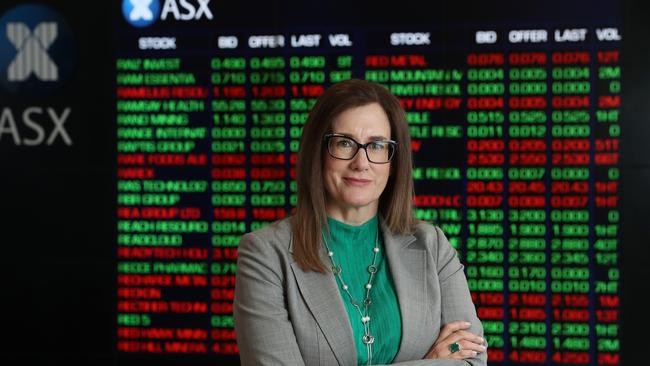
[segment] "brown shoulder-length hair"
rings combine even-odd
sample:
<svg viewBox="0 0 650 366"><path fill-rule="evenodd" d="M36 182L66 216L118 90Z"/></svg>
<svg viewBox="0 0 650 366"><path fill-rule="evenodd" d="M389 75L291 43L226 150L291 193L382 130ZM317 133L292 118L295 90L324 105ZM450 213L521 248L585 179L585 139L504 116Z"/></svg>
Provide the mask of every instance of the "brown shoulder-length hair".
<svg viewBox="0 0 650 366"><path fill-rule="evenodd" d="M349 109L375 103L382 107L390 122L391 138L398 142L395 154L391 162L391 172L385 189L379 199L379 212L391 233L412 233L415 223L412 208L413 187L412 174L412 156L409 130L404 111L397 98L381 85L363 80L351 79L333 85L322 94L310 112L302 133L296 166L297 174L297 204L295 213L291 218L293 249L293 257L301 269L324 273L327 267L322 263L319 254L322 244L321 229L327 229L326 194L323 179L323 162L325 150L324 135L332 132L332 122L343 112Z"/></svg>

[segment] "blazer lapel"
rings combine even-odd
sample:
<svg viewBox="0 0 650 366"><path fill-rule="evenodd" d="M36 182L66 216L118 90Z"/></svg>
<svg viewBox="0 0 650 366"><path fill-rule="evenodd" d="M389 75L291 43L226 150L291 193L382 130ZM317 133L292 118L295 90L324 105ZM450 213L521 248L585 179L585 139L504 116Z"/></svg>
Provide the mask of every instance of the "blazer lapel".
<svg viewBox="0 0 650 366"><path fill-rule="evenodd" d="M398 353L393 361L396 362L410 360L424 356L422 349L429 346L420 344L423 339L430 339L430 334L435 330L426 328L426 320L428 312L426 308L426 279L425 275L426 261L425 250L415 243L416 238L412 235L393 235L382 221L382 229L388 261L399 304L402 323L402 335Z"/></svg>
<svg viewBox="0 0 650 366"><path fill-rule="evenodd" d="M308 307L316 320L340 365L352 365L357 363L357 353L350 323L339 292L334 276L330 273L321 273L310 271L304 272L294 261L291 266L301 293ZM320 256L324 263L329 263L324 251ZM288 250L292 252L292 242Z"/></svg>

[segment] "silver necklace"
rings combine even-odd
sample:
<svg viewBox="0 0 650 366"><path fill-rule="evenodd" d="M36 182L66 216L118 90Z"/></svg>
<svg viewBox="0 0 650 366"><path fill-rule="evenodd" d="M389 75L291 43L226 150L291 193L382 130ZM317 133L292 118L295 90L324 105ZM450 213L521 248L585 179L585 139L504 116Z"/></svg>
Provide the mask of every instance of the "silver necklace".
<svg viewBox="0 0 650 366"><path fill-rule="evenodd" d="M376 261L379 250L378 243L378 238L379 228L377 228L375 243L373 250L373 256L372 263L367 268L369 275L368 283L364 286L366 291L363 303L365 312L362 312L359 302L353 297L349 290L349 286L344 281L342 275L342 269L340 265L335 264L333 251L329 248L323 232L323 239L327 252L329 258L332 264L332 273L338 278L342 288L348 296L350 301L353 306L359 313L361 322L364 328L364 334L362 337L362 341L366 346L368 358L367 365L371 365L372 359L372 344L374 343L375 339L370 330L370 323L369 308L372 302L370 298L370 292L372 288L372 282L377 271Z"/></svg>

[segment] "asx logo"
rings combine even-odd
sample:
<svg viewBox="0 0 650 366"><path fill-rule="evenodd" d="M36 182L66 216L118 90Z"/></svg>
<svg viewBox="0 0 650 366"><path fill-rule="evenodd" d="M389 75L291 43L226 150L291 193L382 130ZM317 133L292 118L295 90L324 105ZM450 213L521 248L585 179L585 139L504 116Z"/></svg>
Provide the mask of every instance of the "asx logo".
<svg viewBox="0 0 650 366"><path fill-rule="evenodd" d="M198 20L204 17L209 20L213 19L213 15L209 7L210 0L197 0L193 1L185 0L165 0L161 9L160 0L123 0L122 7L123 15L127 22L136 27L146 27L151 25L159 18L164 22L169 16L178 21L183 21Z"/></svg>
<svg viewBox="0 0 650 366"><path fill-rule="evenodd" d="M65 22L58 14L49 8L41 5L21 5L10 10L0 17L0 85L6 91L14 93L27 92L32 95L52 89L61 81L67 78L72 73L74 66L74 51L72 34Z"/></svg>
<svg viewBox="0 0 650 366"><path fill-rule="evenodd" d="M58 27L56 22L43 22L38 24L32 33L26 24L21 22L12 22L7 24L6 35L17 51L16 55L9 65L7 71L7 79L10 81L24 81L33 73L40 81L58 81L58 68L48 54L47 50L56 38L58 33Z"/></svg>
<svg viewBox="0 0 650 366"><path fill-rule="evenodd" d="M60 15L49 7L33 4L27 4L12 8L0 16L0 145L31 146L43 145L47 146L59 143L72 146L73 141L65 127L71 113L71 108L59 101L50 105L40 105L42 100L63 85L63 81L69 78L74 70L75 51L72 33L65 21ZM55 99L62 99L60 94Z"/></svg>

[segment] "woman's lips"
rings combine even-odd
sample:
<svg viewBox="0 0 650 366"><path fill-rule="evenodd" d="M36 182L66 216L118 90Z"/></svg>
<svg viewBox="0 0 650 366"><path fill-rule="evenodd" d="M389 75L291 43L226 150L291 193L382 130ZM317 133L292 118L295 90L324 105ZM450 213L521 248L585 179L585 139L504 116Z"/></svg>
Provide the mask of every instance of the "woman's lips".
<svg viewBox="0 0 650 366"><path fill-rule="evenodd" d="M343 178L346 183L353 186L364 186L370 184L371 180L363 179L359 179L353 178L345 177Z"/></svg>

